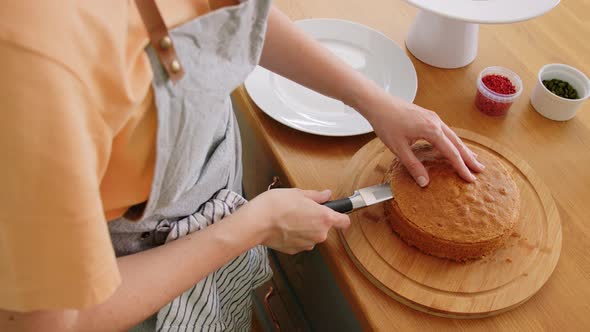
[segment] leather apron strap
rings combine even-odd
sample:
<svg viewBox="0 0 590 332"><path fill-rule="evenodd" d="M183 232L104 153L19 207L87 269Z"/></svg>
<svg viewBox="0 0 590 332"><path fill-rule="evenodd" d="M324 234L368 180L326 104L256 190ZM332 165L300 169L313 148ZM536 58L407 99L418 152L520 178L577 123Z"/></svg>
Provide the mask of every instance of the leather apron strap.
<svg viewBox="0 0 590 332"><path fill-rule="evenodd" d="M155 1L156 0L135 0L139 12L143 22L147 30L150 42L171 81L176 82L182 78L184 74L184 70L176 53L173 42L168 32L168 30Z"/></svg>

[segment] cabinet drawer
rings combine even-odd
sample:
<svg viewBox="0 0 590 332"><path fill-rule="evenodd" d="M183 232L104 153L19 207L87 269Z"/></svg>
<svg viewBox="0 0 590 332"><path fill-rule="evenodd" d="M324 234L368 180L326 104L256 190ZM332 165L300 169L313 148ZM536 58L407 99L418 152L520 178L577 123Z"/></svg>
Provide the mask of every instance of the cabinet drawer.
<svg viewBox="0 0 590 332"><path fill-rule="evenodd" d="M270 253L269 261L274 273L273 278L264 284L255 291L255 301L258 305L259 313L264 317L259 317L261 321L266 322L266 326L275 331L279 330L283 332L299 332L310 331L310 329L299 303L287 282L282 270L275 264L275 258L273 253ZM280 328L275 328L277 323Z"/></svg>
<svg viewBox="0 0 590 332"><path fill-rule="evenodd" d="M287 280L300 304L311 330L316 331L361 331L360 325L356 319L350 306L339 289L333 276L329 270L317 248L312 251L305 251L292 256L276 252L277 261Z"/></svg>

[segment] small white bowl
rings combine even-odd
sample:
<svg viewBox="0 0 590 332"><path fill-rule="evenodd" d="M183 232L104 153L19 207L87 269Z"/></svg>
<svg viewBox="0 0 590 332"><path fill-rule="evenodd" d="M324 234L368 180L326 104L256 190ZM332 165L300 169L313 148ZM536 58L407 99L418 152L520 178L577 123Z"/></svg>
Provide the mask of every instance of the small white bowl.
<svg viewBox="0 0 590 332"><path fill-rule="evenodd" d="M541 68L538 74L538 80L531 96L531 103L535 110L546 118L557 121L564 121L569 120L575 116L577 111L588 97L590 97L590 81L585 74L573 67L563 64L547 64ZM580 98L578 99L569 99L558 96L554 94L543 85L542 80L558 79L568 82L572 87L576 89Z"/></svg>

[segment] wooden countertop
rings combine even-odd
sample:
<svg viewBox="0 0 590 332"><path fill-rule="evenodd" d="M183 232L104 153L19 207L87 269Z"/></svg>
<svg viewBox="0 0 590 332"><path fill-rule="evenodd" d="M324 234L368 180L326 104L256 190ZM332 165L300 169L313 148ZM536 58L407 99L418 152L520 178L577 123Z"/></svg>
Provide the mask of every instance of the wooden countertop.
<svg viewBox="0 0 590 332"><path fill-rule="evenodd" d="M416 103L436 111L447 124L456 127L465 128L496 140L526 160L545 182L552 192L560 213L563 227L563 245L560 260L551 278L535 296L514 310L494 317L472 320L459 320L436 317L413 310L388 297L366 280L349 259L335 232L319 249L364 328L378 330L475 329L508 330L590 330L590 200L590 101L585 103L574 119L561 123L545 119L534 111L529 101L538 70L546 63L566 63L590 75L590 17L590 1L570 0L563 2L546 15L526 22L507 25L481 25L479 51L476 61L466 67L452 70L439 69L426 65L408 54L416 67L419 83ZM371 134L345 138L320 137L299 132L275 122L256 107L242 87L235 92L234 96L248 123L266 146L273 160L292 186L315 189L338 188L340 174L354 153L375 136ZM403 1L383 0L334 0L314 1L276 0L275 4L294 19L315 18L339 18L358 22L381 31L401 45L417 10ZM484 68L492 65L506 66L519 74L524 84L524 92L505 118L493 118L480 114L474 107L475 84L478 73Z"/></svg>

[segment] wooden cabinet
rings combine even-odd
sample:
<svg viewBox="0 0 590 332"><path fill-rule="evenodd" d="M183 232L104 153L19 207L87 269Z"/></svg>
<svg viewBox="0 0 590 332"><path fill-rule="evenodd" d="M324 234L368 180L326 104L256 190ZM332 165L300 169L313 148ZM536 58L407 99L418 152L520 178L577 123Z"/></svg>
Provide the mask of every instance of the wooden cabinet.
<svg viewBox="0 0 590 332"><path fill-rule="evenodd" d="M281 268L302 307L302 311L309 322L312 331L361 331L360 325L356 319L351 308L338 287L334 278L328 269L318 249L293 255L288 255L280 253L275 253Z"/></svg>
<svg viewBox="0 0 590 332"><path fill-rule="evenodd" d="M290 288L283 272L277 264L273 253L269 252L269 258L270 264L274 274L273 278L257 289L254 294L254 299L257 317L266 330L271 331L294 332L299 332L312 331L303 313L295 295Z"/></svg>
<svg viewBox="0 0 590 332"><path fill-rule="evenodd" d="M360 329L351 309L341 293L318 250L303 252L296 255L287 255L269 250L269 256L274 275L272 279L255 291L254 299L256 312L263 329L270 331L275 330L271 310L280 327L281 331L359 331ZM244 174L243 184L245 197L251 199L266 190L274 176L280 176L283 187L290 187L285 177L274 164L267 146L255 136L248 123L244 121L240 111L236 108L236 114L239 123L242 138ZM274 292L271 296L267 296L271 286ZM265 308L265 298L267 298L269 308Z"/></svg>

